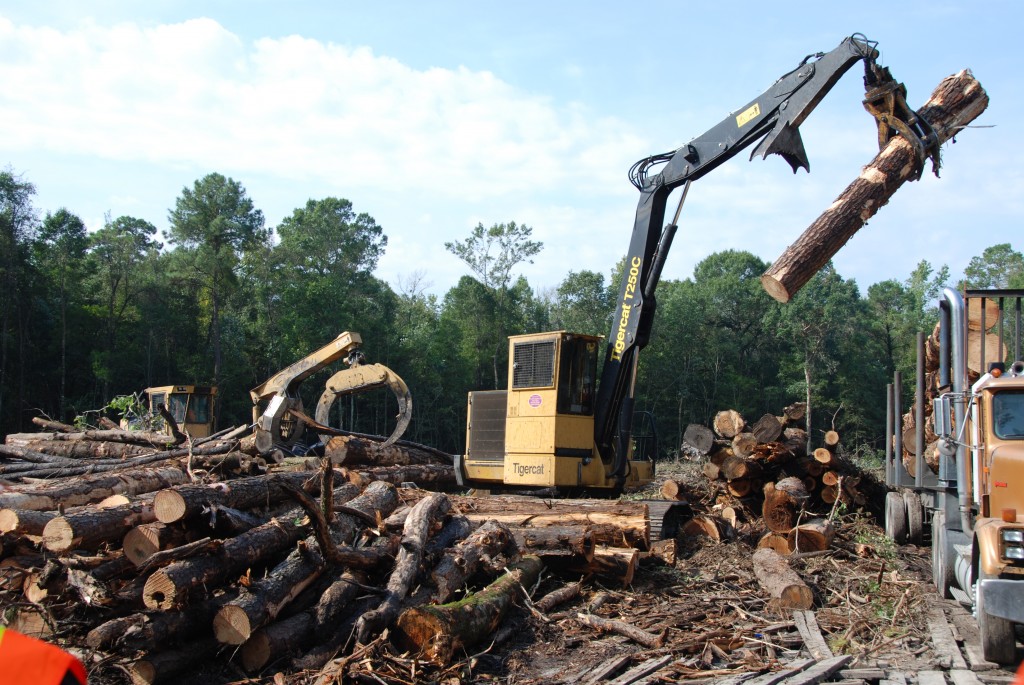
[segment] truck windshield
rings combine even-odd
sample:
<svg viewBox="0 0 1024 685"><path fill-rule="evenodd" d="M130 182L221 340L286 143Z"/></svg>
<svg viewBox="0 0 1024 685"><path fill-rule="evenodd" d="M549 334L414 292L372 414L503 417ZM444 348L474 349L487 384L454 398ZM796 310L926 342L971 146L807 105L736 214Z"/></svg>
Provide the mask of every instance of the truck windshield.
<svg viewBox="0 0 1024 685"><path fill-rule="evenodd" d="M1024 390L1005 390L994 395L992 404L993 410L993 428L997 437L1003 439L1024 439Z"/></svg>

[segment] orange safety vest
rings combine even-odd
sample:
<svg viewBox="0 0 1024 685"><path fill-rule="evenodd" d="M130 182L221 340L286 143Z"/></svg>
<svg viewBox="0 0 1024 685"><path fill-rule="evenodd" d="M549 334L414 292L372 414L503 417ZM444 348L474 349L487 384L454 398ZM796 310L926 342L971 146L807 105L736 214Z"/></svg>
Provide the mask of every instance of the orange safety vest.
<svg viewBox="0 0 1024 685"><path fill-rule="evenodd" d="M5 685L61 685L69 675L76 679L81 685L85 685L87 678L83 665L77 658L55 646L0 626L0 680Z"/></svg>

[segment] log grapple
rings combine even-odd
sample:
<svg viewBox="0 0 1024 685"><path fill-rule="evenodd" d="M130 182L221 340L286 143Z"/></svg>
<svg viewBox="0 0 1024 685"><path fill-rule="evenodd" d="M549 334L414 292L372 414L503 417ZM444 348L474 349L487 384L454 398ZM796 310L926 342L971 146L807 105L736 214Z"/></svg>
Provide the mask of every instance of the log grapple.
<svg viewBox="0 0 1024 685"><path fill-rule="evenodd" d="M250 392L253 403L253 417L257 448L262 452L270 451L276 446L290 448L299 441L308 425L315 429L325 441L335 432L329 425L331 407L338 398L386 387L394 392L398 405L395 428L381 446L388 446L401 438L411 419L412 404L409 389L399 375L382 364L366 363L365 356L361 350L362 340L358 333L345 331L325 346L283 369ZM299 388L303 381L340 359L344 359L348 367L337 372L329 379L317 405L315 422L305 415Z"/></svg>

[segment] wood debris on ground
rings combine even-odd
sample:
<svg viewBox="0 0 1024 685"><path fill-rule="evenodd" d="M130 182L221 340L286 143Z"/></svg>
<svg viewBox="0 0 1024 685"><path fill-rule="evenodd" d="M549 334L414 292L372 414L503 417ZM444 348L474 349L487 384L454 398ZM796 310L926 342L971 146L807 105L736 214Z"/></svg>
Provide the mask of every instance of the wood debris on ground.
<svg viewBox="0 0 1024 685"><path fill-rule="evenodd" d="M982 667L963 636L970 628L921 581L929 575L926 551L892 546L869 517L808 496L801 501L796 524L825 519L830 527L828 545L810 553L798 544L782 560L790 586L799 580L801 604L790 606L755 573L755 550L768 529L758 507L702 474L702 464L678 462L647 491L613 501L455 495L452 467L407 455L391 456L398 464L373 463L373 447L347 441L322 460L258 456L240 433L176 445L163 436L124 436L113 430L85 433L47 423L45 435L19 434L0 449L0 604L5 624L64 646L84 660L92 683L575 683L751 682L775 673L777 682L873 682L928 663ZM664 510L642 498L666 487L689 502L696 519L726 520L717 537L687 527L672 541L651 541L651 512ZM1006 672L988 665L991 683ZM724 519L725 495L736 518Z"/></svg>

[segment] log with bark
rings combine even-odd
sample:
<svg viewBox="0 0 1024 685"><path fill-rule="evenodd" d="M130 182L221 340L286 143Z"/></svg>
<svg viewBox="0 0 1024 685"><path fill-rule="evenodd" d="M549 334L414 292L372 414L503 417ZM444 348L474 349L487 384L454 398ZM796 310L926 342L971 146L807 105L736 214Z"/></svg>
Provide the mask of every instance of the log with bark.
<svg viewBox="0 0 1024 685"><path fill-rule="evenodd" d="M485 559L508 553L516 554L515 538L507 526L491 519L485 523L447 552L435 568L431 576L436 589L434 602L441 604L449 602L465 583L481 566Z"/></svg>
<svg viewBox="0 0 1024 685"><path fill-rule="evenodd" d="M894 136L874 159L832 204L769 268L761 278L762 285L773 298L781 302L788 302L891 197L906 181L915 179L924 160L918 160L913 144L901 136ZM981 85L967 69L943 80L918 112L919 116L930 125L937 137L937 144L942 145L963 130L987 108L989 98Z"/></svg>
<svg viewBox="0 0 1024 685"><path fill-rule="evenodd" d="M767 483L764 487L764 500L762 508L762 517L769 530L776 533L788 533L795 524L798 516L809 496L801 479L794 477L789 477L774 483Z"/></svg>
<svg viewBox="0 0 1024 685"><path fill-rule="evenodd" d="M249 477L208 485L185 485L164 489L155 496L154 504L155 518L166 525L200 515L212 505L217 504L239 509L267 506L288 499L289 495L286 489L281 486L282 481L291 482L305 487L315 494L319 492L319 483L314 475L306 471Z"/></svg>
<svg viewBox="0 0 1024 685"><path fill-rule="evenodd" d="M391 466L402 465L431 464L452 465L452 459L445 459L433 450L420 449L407 443L396 443L385 447L380 443L351 435L333 436L325 446L324 455L332 460L332 464L349 466L356 465Z"/></svg>
<svg viewBox="0 0 1024 685"><path fill-rule="evenodd" d="M713 420L713 426L716 434L723 438L731 439L743 430L746 424L741 414L734 410L731 409L718 412Z"/></svg>
<svg viewBox="0 0 1024 685"><path fill-rule="evenodd" d="M770 547L764 547L754 551L753 560L755 578L772 599L771 604L780 609L809 609L813 603L813 593L796 572L790 568L784 557Z"/></svg>
<svg viewBox="0 0 1024 685"><path fill-rule="evenodd" d="M446 514L452 504L444 494L435 493L415 504L407 519L403 531L402 546L387 585L385 598L377 608L364 614L357 621L356 634L359 642L365 644L372 635L378 634L398 617L401 602L408 593L415 580L426 542L432 527Z"/></svg>
<svg viewBox="0 0 1024 685"><path fill-rule="evenodd" d="M144 467L71 479L62 479L46 486L23 487L0 493L0 508L35 510L55 510L61 507L68 507L98 502L113 494L121 494L132 496L152 492L188 481L188 475L182 467Z"/></svg>
<svg viewBox="0 0 1024 685"><path fill-rule="evenodd" d="M402 613L396 625L396 640L402 645L438 665L447 665L458 650L475 645L484 640L495 630L524 587L530 587L535 584L544 564L538 557L526 556L511 567L507 573L480 591L452 604L422 606L409 609Z"/></svg>
<svg viewBox="0 0 1024 685"><path fill-rule="evenodd" d="M689 424L684 431L683 438L683 442L689 445L699 452L707 455L711 450L714 444L714 434L711 429L700 424Z"/></svg>
<svg viewBox="0 0 1024 685"><path fill-rule="evenodd" d="M828 549L834 536L834 528L829 520L818 518L809 521L793 528L787 535L788 546L792 551L801 552L809 552L822 551Z"/></svg>
<svg viewBox="0 0 1024 685"><path fill-rule="evenodd" d="M66 552L72 549L95 550L102 544L123 538L127 532L136 526L154 521L153 497L145 497L132 503L110 508L90 508L71 514L55 517L46 524L42 533L43 545L49 550L55 552Z"/></svg>

